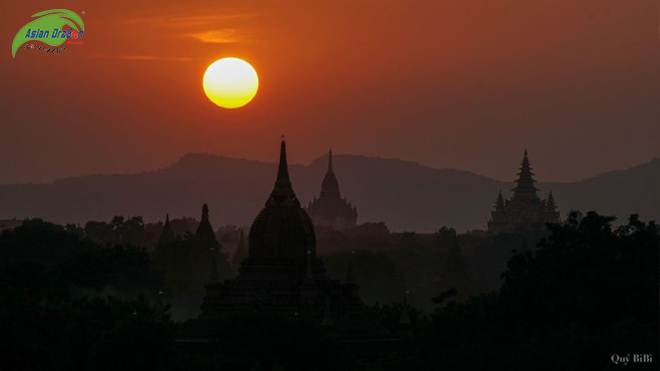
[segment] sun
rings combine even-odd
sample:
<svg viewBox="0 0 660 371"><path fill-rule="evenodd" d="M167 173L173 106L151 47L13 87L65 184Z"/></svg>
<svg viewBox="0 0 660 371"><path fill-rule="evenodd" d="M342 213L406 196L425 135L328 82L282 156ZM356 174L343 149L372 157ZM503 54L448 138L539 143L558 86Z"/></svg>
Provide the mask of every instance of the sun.
<svg viewBox="0 0 660 371"><path fill-rule="evenodd" d="M203 88L206 95L212 102L221 107L230 109L242 107L251 101L256 94L259 86L259 80L255 69L247 62L238 58L229 57L220 59L211 64L206 70L203 79Z"/></svg>

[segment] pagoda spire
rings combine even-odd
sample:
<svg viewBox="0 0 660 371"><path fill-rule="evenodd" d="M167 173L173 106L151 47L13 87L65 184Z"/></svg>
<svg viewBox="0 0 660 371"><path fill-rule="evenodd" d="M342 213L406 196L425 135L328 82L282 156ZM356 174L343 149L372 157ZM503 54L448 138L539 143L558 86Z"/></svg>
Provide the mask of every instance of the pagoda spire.
<svg viewBox="0 0 660 371"><path fill-rule="evenodd" d="M164 224L163 229L159 237L158 244L158 246L165 246L171 244L175 239L175 235L173 230L172 230L169 218L169 214L166 214L166 219Z"/></svg>
<svg viewBox="0 0 660 371"><path fill-rule="evenodd" d="M553 193L550 191L546 200L545 201L545 222L550 223L560 223L560 213L557 206Z"/></svg>
<svg viewBox="0 0 660 371"><path fill-rule="evenodd" d="M533 177L534 176L529 159L527 150L525 149L523 158L517 180L516 181L517 185L513 190L514 194L532 194L536 196L537 189L534 184L536 182Z"/></svg>
<svg viewBox="0 0 660 371"><path fill-rule="evenodd" d="M289 178L287 158L286 151L286 143L283 139L281 143L278 171L276 182L276 188L291 188L291 183Z"/></svg>
<svg viewBox="0 0 660 371"><path fill-rule="evenodd" d="M328 155L328 166L327 171L322 182L320 198L341 198L340 194L338 181L334 172L333 166L333 162L332 149L330 148Z"/></svg>
<svg viewBox="0 0 660 371"><path fill-rule="evenodd" d="M300 207L300 203L297 199L293 190L289 176L286 149L286 143L283 136L281 144L278 171L274 188L265 206L277 206L288 205L290 200L294 206Z"/></svg>
<svg viewBox="0 0 660 371"><path fill-rule="evenodd" d="M330 146L329 153L328 169L327 172L329 173L333 172L333 162L332 153L332 149Z"/></svg>
<svg viewBox="0 0 660 371"><path fill-rule="evenodd" d="M523 159L521 163L520 172L518 173L519 177L519 181L521 179L531 179L534 175L531 170L531 164L529 160L528 153L528 152L525 148Z"/></svg>
<svg viewBox="0 0 660 371"><path fill-rule="evenodd" d="M214 231L209 218L209 209L206 203L204 203L202 209L202 213L201 220L195 234L197 241L201 247L211 249L219 248L220 246L216 239Z"/></svg>

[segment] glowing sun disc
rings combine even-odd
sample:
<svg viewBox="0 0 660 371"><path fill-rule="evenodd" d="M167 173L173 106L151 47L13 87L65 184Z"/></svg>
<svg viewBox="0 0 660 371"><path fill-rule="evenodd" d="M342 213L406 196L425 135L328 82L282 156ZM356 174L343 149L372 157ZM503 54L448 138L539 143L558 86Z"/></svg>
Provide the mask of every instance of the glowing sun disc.
<svg viewBox="0 0 660 371"><path fill-rule="evenodd" d="M203 88L206 95L212 102L221 107L230 109L244 106L252 100L256 94L258 89L259 83L257 74L254 68L247 62L238 58L229 57L231 58L223 58L214 62L206 69L203 79Z"/></svg>

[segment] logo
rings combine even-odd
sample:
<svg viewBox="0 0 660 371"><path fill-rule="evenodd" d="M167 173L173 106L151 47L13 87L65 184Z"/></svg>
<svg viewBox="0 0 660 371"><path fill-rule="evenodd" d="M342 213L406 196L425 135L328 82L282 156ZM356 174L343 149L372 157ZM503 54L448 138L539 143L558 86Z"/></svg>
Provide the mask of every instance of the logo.
<svg viewBox="0 0 660 371"><path fill-rule="evenodd" d="M69 39L77 39L82 37L84 32L84 25L82 20L79 15L69 10L63 9L54 9L35 14L31 17L40 17L35 20L25 25L15 36L12 46L12 57L15 57L16 52L23 44L34 40L39 41L54 47L61 45ZM30 43L26 47L26 49L38 48L46 52L50 52L51 48L45 49ZM66 49L66 46L61 49L52 48L53 53L58 53ZM63 29L66 24L72 28Z"/></svg>

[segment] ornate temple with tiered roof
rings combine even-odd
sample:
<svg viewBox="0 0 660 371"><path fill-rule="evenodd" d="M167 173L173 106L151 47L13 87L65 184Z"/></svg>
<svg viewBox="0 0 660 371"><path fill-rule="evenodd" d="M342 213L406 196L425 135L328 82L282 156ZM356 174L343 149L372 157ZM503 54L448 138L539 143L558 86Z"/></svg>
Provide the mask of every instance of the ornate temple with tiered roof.
<svg viewBox="0 0 660 371"><path fill-rule="evenodd" d="M495 233L499 233L504 231L521 230L538 230L544 228L546 223L558 223L560 220L560 214L557 208L552 192L549 193L546 199L541 199L537 193L540 190L536 188L527 151L525 150L518 177L516 181L517 185L513 190L513 196L509 199L505 199L501 191L498 196L488 224L488 231Z"/></svg>
<svg viewBox="0 0 660 371"><path fill-rule="evenodd" d="M328 168L322 183L321 192L319 197L312 200L308 205L306 209L315 226L319 227L323 226L338 229L356 226L358 217L357 210L351 203L341 197L339 189L339 184L333 168L332 150L330 150L328 157Z"/></svg>
<svg viewBox="0 0 660 371"><path fill-rule="evenodd" d="M352 271L349 265L346 283L327 278L323 263L316 255L316 241L312 221L296 197L289 178L286 153L286 144L282 140L278 172L274 187L263 208L256 217L249 232L248 254L240 263L239 272L236 278L220 282L213 273L207 287L199 318L187 321L183 325L179 340L188 350L197 346L207 346L213 342L213 335L204 332L210 322L230 319L235 316L257 310L264 310L287 317L304 319L332 329L332 333L341 341L358 341L384 350L398 341L390 332L368 316L358 293L359 287L353 278Z"/></svg>

